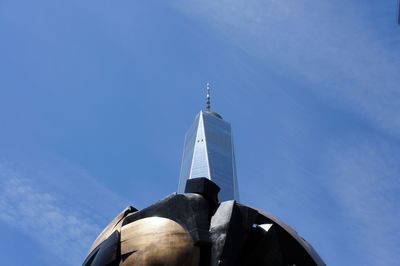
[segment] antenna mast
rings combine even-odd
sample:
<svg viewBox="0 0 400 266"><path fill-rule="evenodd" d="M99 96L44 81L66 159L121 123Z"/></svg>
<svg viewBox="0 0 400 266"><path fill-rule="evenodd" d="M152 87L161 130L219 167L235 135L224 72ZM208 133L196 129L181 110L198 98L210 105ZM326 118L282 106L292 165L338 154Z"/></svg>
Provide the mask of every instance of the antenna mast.
<svg viewBox="0 0 400 266"><path fill-rule="evenodd" d="M206 104L206 111L211 111L211 106L210 95L211 87L210 89L210 84L208 83L206 84L207 88Z"/></svg>

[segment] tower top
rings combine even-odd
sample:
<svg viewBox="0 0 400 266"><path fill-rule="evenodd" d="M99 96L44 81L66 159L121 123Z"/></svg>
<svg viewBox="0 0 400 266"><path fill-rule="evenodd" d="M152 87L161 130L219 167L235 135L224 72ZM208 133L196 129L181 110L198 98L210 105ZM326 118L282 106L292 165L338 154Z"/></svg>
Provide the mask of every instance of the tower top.
<svg viewBox="0 0 400 266"><path fill-rule="evenodd" d="M239 193L236 172L236 167L231 127L230 123L226 121L217 113L211 110L211 92L210 84L206 83L206 106L205 111L201 110L194 120L193 124L187 132L185 138L184 147L178 189L178 193L185 193L186 184L189 179L205 177L216 183L221 189L218 197L221 201L232 200L239 201Z"/></svg>
<svg viewBox="0 0 400 266"><path fill-rule="evenodd" d="M211 90L210 85L208 82L206 85L207 92L206 99L206 111L209 111L210 113L211 109L211 99L210 101L211 94L210 96Z"/></svg>

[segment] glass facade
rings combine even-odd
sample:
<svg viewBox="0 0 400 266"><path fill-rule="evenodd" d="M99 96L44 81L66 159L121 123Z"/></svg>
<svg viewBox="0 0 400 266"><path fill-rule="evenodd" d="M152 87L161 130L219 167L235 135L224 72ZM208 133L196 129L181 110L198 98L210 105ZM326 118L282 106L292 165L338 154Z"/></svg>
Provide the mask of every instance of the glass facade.
<svg viewBox="0 0 400 266"><path fill-rule="evenodd" d="M200 112L196 117L193 124L186 134L181 169L178 192L183 193L187 179L202 177L208 178L217 184L221 189L219 196L220 201L230 200L232 199L239 200L234 151L230 124L222 119L219 115L211 112Z"/></svg>
<svg viewBox="0 0 400 266"><path fill-rule="evenodd" d="M199 121L199 114L195 119L195 121L187 132L185 136L185 138L183 154L181 166L181 171L178 188L178 192L183 193L185 188L187 178L182 178L182 176L184 176L189 177L190 175L193 156L194 151L197 132Z"/></svg>

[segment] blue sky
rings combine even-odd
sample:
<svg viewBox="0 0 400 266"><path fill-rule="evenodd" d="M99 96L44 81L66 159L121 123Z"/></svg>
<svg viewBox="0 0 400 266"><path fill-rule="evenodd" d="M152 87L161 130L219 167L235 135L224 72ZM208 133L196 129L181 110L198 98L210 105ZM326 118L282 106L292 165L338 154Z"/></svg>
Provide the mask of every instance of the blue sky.
<svg viewBox="0 0 400 266"><path fill-rule="evenodd" d="M205 83L210 82L213 88L213 108L233 124L241 202L269 211L293 227L312 244L328 265L396 265L400 259L400 206L400 48L400 29L396 22L396 0L385 1L247 0L105 1L79 0L0 0L0 235L0 261L5 265L79 265L95 237L108 222L128 204L142 209L176 190L185 132L205 102Z"/></svg>

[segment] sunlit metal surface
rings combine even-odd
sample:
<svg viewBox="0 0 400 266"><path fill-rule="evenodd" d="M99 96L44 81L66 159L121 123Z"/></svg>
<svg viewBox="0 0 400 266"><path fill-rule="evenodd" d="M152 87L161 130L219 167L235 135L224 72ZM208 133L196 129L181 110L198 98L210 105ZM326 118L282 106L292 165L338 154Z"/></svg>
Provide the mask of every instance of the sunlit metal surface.
<svg viewBox="0 0 400 266"><path fill-rule="evenodd" d="M194 246L191 238L187 231L179 224L169 219L158 217L149 217L131 223L121 228L121 247L122 265L137 266L135 265L152 266L160 265L169 266L176 266L180 265L184 266L198 265L199 261L199 248Z"/></svg>
<svg viewBox="0 0 400 266"><path fill-rule="evenodd" d="M99 235L93 243L88 253L89 254L101 243L109 237L115 230L119 231L122 224L122 221L125 216L138 210L131 206L130 206L126 208L115 217L106 227Z"/></svg>
<svg viewBox="0 0 400 266"><path fill-rule="evenodd" d="M216 184L206 178L199 178L187 180L186 194L173 194L140 211L130 207L120 213L97 238L82 266L97 266L114 265L133 266L138 265L147 266L200 265L205 266L226 265L224 266L247 265L267 266L272 265L295 265L326 266L323 261L308 242L301 237L290 227L269 213L239 203L234 200L220 202L216 200L219 189Z"/></svg>

